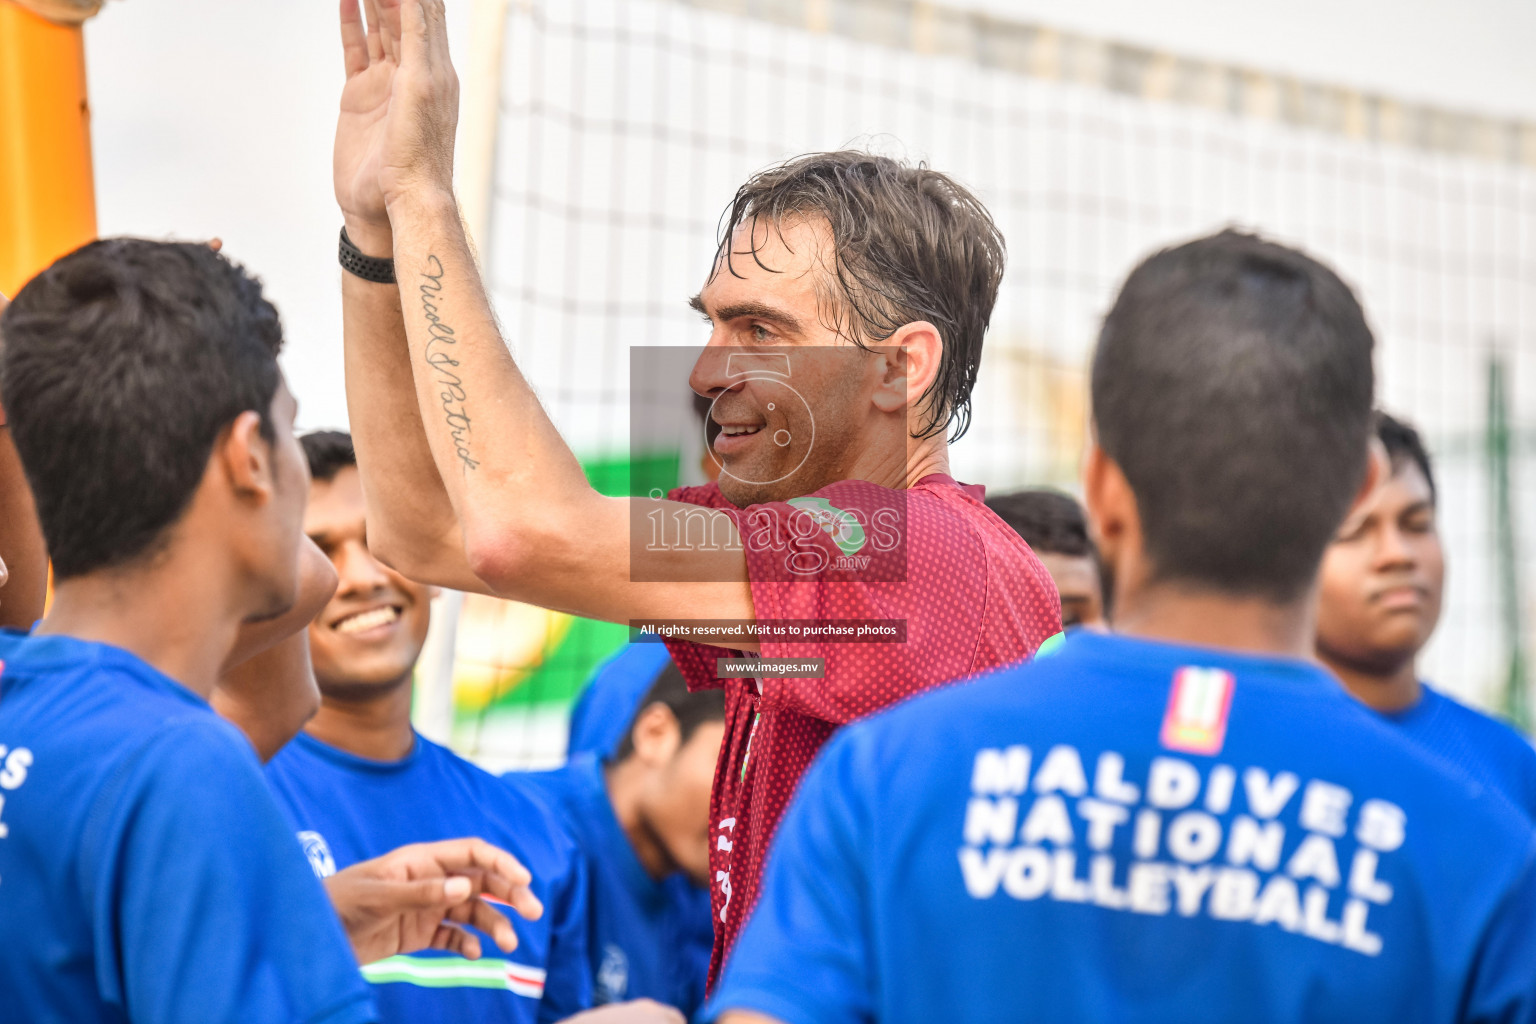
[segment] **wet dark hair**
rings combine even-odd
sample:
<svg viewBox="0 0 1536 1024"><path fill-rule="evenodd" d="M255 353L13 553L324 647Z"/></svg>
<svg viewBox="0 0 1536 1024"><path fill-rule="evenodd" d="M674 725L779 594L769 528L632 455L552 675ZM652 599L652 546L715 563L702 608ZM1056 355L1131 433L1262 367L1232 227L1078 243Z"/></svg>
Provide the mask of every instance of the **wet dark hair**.
<svg viewBox="0 0 1536 1024"><path fill-rule="evenodd" d="M1378 411L1376 415L1376 433L1386 449L1393 472L1399 472L1404 465L1410 462L1420 470L1429 486L1431 504L1437 504L1437 489L1428 453L1417 430L1411 425L1384 412Z"/></svg>
<svg viewBox="0 0 1536 1024"><path fill-rule="evenodd" d="M275 439L269 411L280 379L277 357L282 343L281 321L255 278L205 244L120 238L94 241L57 260L23 287L0 319L5 348L0 359L0 396L33 495L57 580L67 579L154 555L199 488L217 436L241 413L256 411L266 440Z"/></svg>
<svg viewBox="0 0 1536 1024"><path fill-rule="evenodd" d="M621 763L634 753L633 730L641 715L651 706L658 703L665 705L677 721L680 732L680 743L686 744L698 727L709 722L724 720L724 699L722 690L689 691L685 680L675 663L669 659L639 704L613 760Z"/></svg>
<svg viewBox="0 0 1536 1024"><path fill-rule="evenodd" d="M821 296L823 323L861 346L884 341L904 325L921 319L933 323L942 339L944 357L935 380L921 399L932 404L928 420L917 436L929 437L953 425L951 440L960 438L970 425L970 406L986 333L1006 261L1006 244L986 208L972 193L951 178L921 164L912 167L889 158L852 150L807 154L757 173L740 187L722 218L717 257L732 274L731 232L760 218L774 227L795 216L825 216L831 229L837 265L828 269L835 291ZM759 258L755 231L750 255L769 271Z"/></svg>
<svg viewBox="0 0 1536 1024"><path fill-rule="evenodd" d="M1132 270L1103 325L1092 367L1092 401L1099 443L1125 474L1133 489L1154 577L1285 602L1299 597L1312 584L1322 555L1365 476L1372 420L1373 338L1357 299L1333 271L1299 251L1230 230L1156 253Z"/></svg>
<svg viewBox="0 0 1536 1024"><path fill-rule="evenodd" d="M349 433L332 430L320 430L303 435L299 439L308 463L311 477L313 481L330 481L344 468L355 468L357 464L352 438Z"/></svg>

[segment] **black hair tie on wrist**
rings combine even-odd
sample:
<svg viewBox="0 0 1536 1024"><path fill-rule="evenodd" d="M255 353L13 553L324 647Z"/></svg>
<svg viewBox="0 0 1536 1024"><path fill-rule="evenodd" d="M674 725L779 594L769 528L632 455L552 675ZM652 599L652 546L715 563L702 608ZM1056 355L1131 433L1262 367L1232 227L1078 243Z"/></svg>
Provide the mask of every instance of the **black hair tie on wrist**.
<svg viewBox="0 0 1536 1024"><path fill-rule="evenodd" d="M378 258L365 255L352 243L344 226L340 234L338 257L341 265L345 270L360 278L374 283L387 284L396 284L396 278L393 258Z"/></svg>

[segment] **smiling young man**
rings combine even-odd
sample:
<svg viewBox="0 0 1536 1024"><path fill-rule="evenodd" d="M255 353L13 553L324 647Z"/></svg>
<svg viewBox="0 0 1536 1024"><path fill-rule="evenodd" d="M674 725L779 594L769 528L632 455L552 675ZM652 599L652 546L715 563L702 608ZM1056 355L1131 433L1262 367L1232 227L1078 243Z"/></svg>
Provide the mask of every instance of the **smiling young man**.
<svg viewBox="0 0 1536 1024"><path fill-rule="evenodd" d="M1377 416L1376 432L1389 459L1389 472L1345 522L1323 558L1317 628L1317 653L1357 698L1403 730L1404 734L1498 791L1536 820L1536 749L1510 727L1437 692L1418 677L1416 658L1439 622L1446 560L1438 529L1437 494L1430 459L1415 428L1384 413Z"/></svg>
<svg viewBox="0 0 1536 1024"><path fill-rule="evenodd" d="M754 900L763 857L788 799L816 751L843 724L947 681L1024 658L1059 630L1059 602L1048 575L1021 540L948 472L948 434L963 432L1005 256L1003 241L981 203L952 178L860 152L810 154L752 177L733 199L712 270L692 304L709 322L710 338L692 365L689 385L712 402L720 483L675 491L670 500L609 498L593 490L500 337L451 192L457 98L441 0L378 0L366 33L353 3L342 8L347 72L335 152L335 185L345 224L343 294L349 408L370 501L369 541L386 561L415 578L605 620L733 624L719 646L669 638L674 658L693 688L724 687L727 725L712 794L711 876L716 923L715 972ZM744 651L783 663L730 657Z"/></svg>
<svg viewBox="0 0 1536 1024"><path fill-rule="evenodd" d="M208 706L208 698L248 622L279 618L295 605L306 470L291 428L296 407L277 366L281 324L254 278L204 245L113 239L91 243L55 262L24 287L3 315L3 400L53 563L57 590L51 611L31 637L8 631L0 639L0 945L0 1003L15 1020L76 1022L297 1021L331 1024L376 1019L352 950L365 960L435 942L478 955L444 920L492 913L466 877L445 880L441 861L420 847L388 863L409 869L409 880L385 870L362 880L373 893L363 918L348 921L353 950L273 803L250 744ZM508 855L477 843L457 864L529 913L525 875ZM383 910L400 888L418 897L405 909Z"/></svg>
<svg viewBox="0 0 1536 1024"><path fill-rule="evenodd" d="M1117 586L1114 636L1081 631L1053 655L914 700L841 733L807 775L775 844L760 903L735 950L711 1006L723 1024L1120 1022L1155 1024L1490 1022L1536 1020L1536 832L1525 817L1361 707L1312 658L1316 574L1324 549L1369 477L1373 338L1353 294L1334 273L1298 251L1226 231L1157 253L1131 272L1103 325L1091 372L1095 444L1087 461L1085 497Z"/></svg>
<svg viewBox="0 0 1536 1024"><path fill-rule="evenodd" d="M366 544L364 495L348 434L326 430L300 439L313 480L304 514L304 532L332 561L339 581L334 596L309 626L309 640L322 706L305 730L268 763L267 778L297 833L317 876L325 877L399 846L472 833L514 853L533 875L532 890L546 910L538 920L513 920L518 946L508 956L471 961L444 950L392 957L365 966L383 1024L466 1020L528 1024L566 1020L592 1004L586 941L587 888L585 874L573 842L527 786L510 786L413 731L410 718L413 673L429 627L432 590L395 573L372 557ZM656 1020L655 1007L632 1006L635 1020Z"/></svg>

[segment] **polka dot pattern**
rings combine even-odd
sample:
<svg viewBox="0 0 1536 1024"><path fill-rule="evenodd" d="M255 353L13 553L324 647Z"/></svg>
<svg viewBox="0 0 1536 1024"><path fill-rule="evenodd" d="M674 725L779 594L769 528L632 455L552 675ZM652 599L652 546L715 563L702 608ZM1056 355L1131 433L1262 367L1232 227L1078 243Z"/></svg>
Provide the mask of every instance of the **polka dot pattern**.
<svg viewBox="0 0 1536 1024"><path fill-rule="evenodd" d="M780 503L735 510L714 485L673 491L672 499L728 511L748 539L748 568L757 619L905 619L905 643L765 642L764 658L825 658L825 679L765 680L715 678L716 660L733 652L682 640L667 644L692 689L724 687L727 725L711 796L713 901L716 927L710 987L755 901L768 845L804 771L839 726L937 686L1025 658L1061 628L1059 599L1050 576L1025 543L982 503L980 487L964 487L937 473L902 493L861 481L842 481L815 493L839 509L896 508L904 542L890 552L871 551L872 562L861 574L832 568L807 579L785 574L785 553L818 545L834 555L839 551L829 536L795 528L793 507ZM776 543L762 543L765 528L783 531Z"/></svg>

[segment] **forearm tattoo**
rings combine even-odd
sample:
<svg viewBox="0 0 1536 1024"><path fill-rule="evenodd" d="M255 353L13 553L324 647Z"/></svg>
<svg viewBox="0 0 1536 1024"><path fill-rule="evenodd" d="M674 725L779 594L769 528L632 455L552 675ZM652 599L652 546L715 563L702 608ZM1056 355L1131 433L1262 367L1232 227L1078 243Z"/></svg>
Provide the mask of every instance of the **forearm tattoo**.
<svg viewBox="0 0 1536 1024"><path fill-rule="evenodd" d="M470 444L471 420L467 410L467 394L463 378L455 372L461 362L453 357L453 347L459 342L452 327L443 321L438 305L444 286L445 269L437 255L429 254L419 287L423 316L427 324L428 338L424 352L424 359L434 372L444 420L465 473L478 467L479 463L472 456Z"/></svg>

